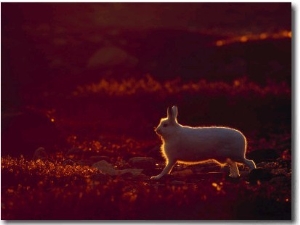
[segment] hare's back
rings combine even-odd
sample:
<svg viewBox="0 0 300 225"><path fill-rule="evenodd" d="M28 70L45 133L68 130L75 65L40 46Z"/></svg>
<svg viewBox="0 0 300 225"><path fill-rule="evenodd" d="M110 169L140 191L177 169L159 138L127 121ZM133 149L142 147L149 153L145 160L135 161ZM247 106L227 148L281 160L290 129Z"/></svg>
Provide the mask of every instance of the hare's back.
<svg viewBox="0 0 300 225"><path fill-rule="evenodd" d="M227 158L241 158L244 154L246 144L246 140L243 134L239 131L234 129L221 127L190 128L186 127L184 133L183 138L180 146L184 153L181 155L182 161L191 161L212 158L222 161Z"/></svg>
<svg viewBox="0 0 300 225"><path fill-rule="evenodd" d="M211 145L213 146L226 144L244 146L246 141L246 140L243 134L239 131L235 129L224 127L198 127L194 128L190 127L182 127L184 128L182 133L185 137L185 139L190 141L191 142L200 142L203 144Z"/></svg>

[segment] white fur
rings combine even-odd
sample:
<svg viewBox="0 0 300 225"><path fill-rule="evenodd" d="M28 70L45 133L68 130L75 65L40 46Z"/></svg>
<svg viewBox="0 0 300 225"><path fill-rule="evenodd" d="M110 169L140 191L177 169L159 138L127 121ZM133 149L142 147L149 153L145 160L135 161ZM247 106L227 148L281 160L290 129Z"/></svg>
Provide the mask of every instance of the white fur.
<svg viewBox="0 0 300 225"><path fill-rule="evenodd" d="M156 176L152 176L151 179L159 179L166 174L170 173L176 162L191 164L211 159L228 164L230 168L230 177L236 177L240 176L237 163L244 163L252 169L257 168L254 162L245 158L247 143L245 136L239 131L235 129L226 127L192 127L180 125L177 121L178 108L174 105L172 109L168 108L167 113L167 118L161 119L160 123L155 130L157 134L161 137L162 141L161 151L166 160L166 166L160 174Z"/></svg>

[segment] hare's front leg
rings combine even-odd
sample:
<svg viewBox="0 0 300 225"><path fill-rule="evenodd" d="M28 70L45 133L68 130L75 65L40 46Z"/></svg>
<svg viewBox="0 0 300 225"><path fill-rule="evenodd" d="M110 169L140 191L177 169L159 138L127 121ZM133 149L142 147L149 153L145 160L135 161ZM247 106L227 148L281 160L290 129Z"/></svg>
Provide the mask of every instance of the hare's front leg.
<svg viewBox="0 0 300 225"><path fill-rule="evenodd" d="M170 173L170 172L175 164L176 162L176 160L169 160L167 163L167 164L163 170L160 174L156 176L152 176L150 179L154 180L158 180L159 179L163 176L169 173Z"/></svg>

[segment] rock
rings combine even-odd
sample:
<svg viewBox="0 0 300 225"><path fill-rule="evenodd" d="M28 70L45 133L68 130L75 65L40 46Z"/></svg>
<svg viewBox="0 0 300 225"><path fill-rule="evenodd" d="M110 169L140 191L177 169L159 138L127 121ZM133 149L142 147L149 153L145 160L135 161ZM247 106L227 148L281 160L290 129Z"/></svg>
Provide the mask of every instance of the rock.
<svg viewBox="0 0 300 225"><path fill-rule="evenodd" d="M87 68L104 68L117 66L121 66L127 68L131 68L135 66L137 64L138 60L137 58L131 55L124 50L115 46L105 46L96 51L89 59L87 63Z"/></svg>
<svg viewBox="0 0 300 225"><path fill-rule="evenodd" d="M247 154L247 158L250 159L254 160L255 164L256 163L267 161L276 160L280 155L277 150L271 149L258 149L260 150L255 150L248 153Z"/></svg>
<svg viewBox="0 0 300 225"><path fill-rule="evenodd" d="M131 166L138 168L148 169L152 169L155 168L156 164L156 161L151 157L132 157L134 158L130 158L128 162Z"/></svg>
<svg viewBox="0 0 300 225"><path fill-rule="evenodd" d="M33 160L37 161L35 160L47 160L48 158L48 154L47 154L45 149L42 147L38 147L40 148L36 149L35 153L34 151Z"/></svg>
<svg viewBox="0 0 300 225"><path fill-rule="evenodd" d="M127 173L129 173L133 175L133 176L137 176L141 174L143 170L144 169L126 169L122 170L119 170L119 172L121 175Z"/></svg>
<svg viewBox="0 0 300 225"><path fill-rule="evenodd" d="M268 181L272 178L272 174L267 170L262 168L258 168L254 169L249 173L248 180L251 184L257 184L257 181Z"/></svg>
<svg viewBox="0 0 300 225"><path fill-rule="evenodd" d="M98 162L93 164L92 167L94 167L101 171L102 173L107 174L111 176L123 175L124 174L129 173L133 175L134 176L140 175L143 170L141 169L130 169L116 170L113 166L113 165L109 163L104 160L102 160Z"/></svg>
<svg viewBox="0 0 300 225"><path fill-rule="evenodd" d="M113 166L113 165L104 160L102 160L98 162L93 164L92 167L96 168L102 172L102 173L107 174L113 176L115 176L119 174L119 173Z"/></svg>

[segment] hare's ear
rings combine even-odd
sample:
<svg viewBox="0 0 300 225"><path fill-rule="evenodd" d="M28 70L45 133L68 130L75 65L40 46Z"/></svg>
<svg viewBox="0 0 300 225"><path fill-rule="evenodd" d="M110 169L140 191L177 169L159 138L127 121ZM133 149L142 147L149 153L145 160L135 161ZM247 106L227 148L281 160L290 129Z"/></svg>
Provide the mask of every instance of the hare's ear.
<svg viewBox="0 0 300 225"><path fill-rule="evenodd" d="M168 106L167 113L167 118L172 121L176 122L177 120L177 118L178 110L176 106L171 107L173 108L169 107Z"/></svg>
<svg viewBox="0 0 300 225"><path fill-rule="evenodd" d="M172 116L173 116L175 120L177 120L178 112L178 107L177 106L173 106L172 109Z"/></svg>

